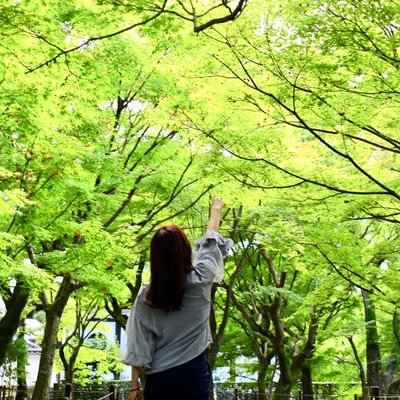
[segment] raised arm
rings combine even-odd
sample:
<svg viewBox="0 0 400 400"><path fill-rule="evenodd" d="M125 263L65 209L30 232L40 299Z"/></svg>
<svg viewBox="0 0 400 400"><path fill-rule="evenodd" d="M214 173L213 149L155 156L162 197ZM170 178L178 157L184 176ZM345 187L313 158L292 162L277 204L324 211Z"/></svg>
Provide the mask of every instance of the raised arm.
<svg viewBox="0 0 400 400"><path fill-rule="evenodd" d="M211 203L210 210L210 215L207 232L203 235L201 239L196 241L194 264L194 266L206 279L208 281L220 282L223 278L224 259L228 254L229 250L233 243L231 239L226 239L218 233L220 224L221 211L225 204L221 199L214 197Z"/></svg>
<svg viewBox="0 0 400 400"><path fill-rule="evenodd" d="M221 215L221 211L225 204L224 203L222 199L215 197L214 197L211 203L210 214L209 222L208 225L208 229L217 232L219 231L220 221Z"/></svg>

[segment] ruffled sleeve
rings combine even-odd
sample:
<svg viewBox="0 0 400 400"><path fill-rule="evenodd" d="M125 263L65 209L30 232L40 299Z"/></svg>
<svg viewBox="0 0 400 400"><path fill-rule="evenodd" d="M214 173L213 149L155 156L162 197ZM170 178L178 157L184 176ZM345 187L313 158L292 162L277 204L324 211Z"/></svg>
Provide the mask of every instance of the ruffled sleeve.
<svg viewBox="0 0 400 400"><path fill-rule="evenodd" d="M147 368L150 368L154 347L154 336L151 330L145 325L144 317L140 311L143 305L143 286L138 295L129 315L126 327L126 338L127 336L126 348L121 350L121 361L128 365Z"/></svg>
<svg viewBox="0 0 400 400"><path fill-rule="evenodd" d="M212 281L219 282L223 280L224 264L223 260L228 254L233 242L231 239L227 239L223 237L218 233L209 229L201 239L195 242L195 251L194 266L196 270L205 276L210 277Z"/></svg>

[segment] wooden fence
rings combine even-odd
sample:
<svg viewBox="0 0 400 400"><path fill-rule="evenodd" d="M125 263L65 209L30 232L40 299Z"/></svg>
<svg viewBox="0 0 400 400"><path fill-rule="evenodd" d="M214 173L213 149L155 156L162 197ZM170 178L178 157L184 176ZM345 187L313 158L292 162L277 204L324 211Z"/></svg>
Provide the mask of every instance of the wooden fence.
<svg viewBox="0 0 400 400"><path fill-rule="evenodd" d="M98 390L88 390L80 389L74 390L72 384L66 384L63 389L56 383L49 392L49 400L113 400L121 400L119 394L118 387L115 385L111 385L108 389ZM22 393L18 393L18 389L14 387L0 386L0 400L15 400L18 398L23 398L27 395L29 400L32 394L32 390Z"/></svg>
<svg viewBox="0 0 400 400"><path fill-rule="evenodd" d="M59 384L55 384L49 392L49 400L127 400L128 396L128 389L118 388L116 384L110 385L108 389L88 390L73 387L72 384L67 384L61 388ZM251 389L235 388L218 388L214 393L214 400L257 400L261 399L270 400L270 396L266 395L260 396L255 388ZM346 398L346 400L362 400L361 395L354 393L354 397L350 396L345 397L338 394L328 394L308 396L300 394L294 394L287 396L282 396L282 400L340 400ZM18 390L14 387L0 386L0 400L17 400ZM369 400L400 400L400 395L379 395L379 390L371 390ZM33 392L30 389L27 394L29 400ZM141 391L138 397L139 400L143 399L143 393ZM22 399L22 396L18 396L18 399Z"/></svg>

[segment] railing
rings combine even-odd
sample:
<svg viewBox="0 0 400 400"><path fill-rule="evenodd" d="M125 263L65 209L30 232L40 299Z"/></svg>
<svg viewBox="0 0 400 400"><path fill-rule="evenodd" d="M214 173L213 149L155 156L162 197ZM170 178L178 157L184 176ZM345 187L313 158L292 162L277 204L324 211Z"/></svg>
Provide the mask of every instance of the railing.
<svg viewBox="0 0 400 400"><path fill-rule="evenodd" d="M96 390L74 389L72 384L66 384L62 390L58 384L55 384L49 392L49 400L128 400L129 389L118 388L116 384L110 385L108 389ZM258 393L256 388L249 389L226 387L228 388L217 388L214 393L214 400L271 400L272 396L265 393L262 394ZM282 400L363 400L360 394L349 395L333 394L324 394L304 395L299 393L288 395L275 395L275 399ZM19 391L14 387L0 386L0 400L16 400ZM368 400L400 400L400 395L380 395L377 388L371 388ZM139 392L138 400L143 398L143 393ZM26 394L30 397L32 391L30 389Z"/></svg>
<svg viewBox="0 0 400 400"><path fill-rule="evenodd" d="M364 398L359 394L350 394L344 395L339 393L331 394L319 394L307 395L299 393L297 394L293 393L289 395L277 395L279 394L272 395L265 393L258 393L256 388L251 389L227 388L217 389L214 393L214 400L270 400L273 398L279 400L345 400L361 400ZM368 400L400 400L400 395L378 395L375 391L370 391L370 395L368 396Z"/></svg>
<svg viewBox="0 0 400 400"><path fill-rule="evenodd" d="M49 400L124 400L119 398L119 393L117 385L111 385L108 389L100 390L83 390L85 389L74 390L72 384L66 384L63 391L58 384L55 384L49 392ZM18 392L17 388L13 387L0 386L0 400L14 400L17 398ZM28 389L28 392L24 391L19 393L30 396L32 391Z"/></svg>

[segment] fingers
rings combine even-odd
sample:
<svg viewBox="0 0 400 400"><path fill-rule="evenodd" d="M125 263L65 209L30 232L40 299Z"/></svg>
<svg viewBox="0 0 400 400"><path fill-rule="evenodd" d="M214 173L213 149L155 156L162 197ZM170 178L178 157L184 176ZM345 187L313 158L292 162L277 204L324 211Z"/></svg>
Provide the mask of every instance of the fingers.
<svg viewBox="0 0 400 400"><path fill-rule="evenodd" d="M214 208L222 209L223 208L225 204L223 200L221 198L215 197L212 200L212 205L210 205Z"/></svg>

